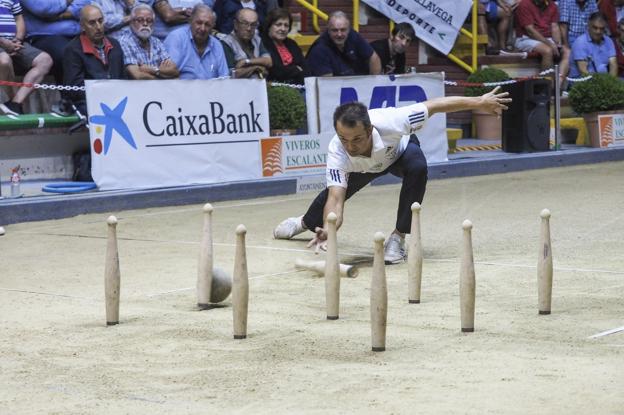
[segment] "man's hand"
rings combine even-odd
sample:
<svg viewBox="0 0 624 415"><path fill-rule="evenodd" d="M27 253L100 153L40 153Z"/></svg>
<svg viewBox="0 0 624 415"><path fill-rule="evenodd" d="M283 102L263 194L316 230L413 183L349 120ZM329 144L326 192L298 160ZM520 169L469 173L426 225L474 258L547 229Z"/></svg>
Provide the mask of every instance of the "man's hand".
<svg viewBox="0 0 624 415"><path fill-rule="evenodd" d="M159 68L161 72L164 71L172 69L176 67L175 63L170 59L166 59L162 61Z"/></svg>
<svg viewBox="0 0 624 415"><path fill-rule="evenodd" d="M506 97L510 94L507 92L498 93L500 86L497 86L491 91L485 94L480 97L480 101L478 105L479 109L486 112L500 116L503 110L507 110L508 108L506 104L510 103L512 99Z"/></svg>
<svg viewBox="0 0 624 415"><path fill-rule="evenodd" d="M327 251L327 232L324 228L316 227L315 231L315 235L312 240L308 243L307 247L309 248L314 247L315 253L318 254L320 250Z"/></svg>
<svg viewBox="0 0 624 415"><path fill-rule="evenodd" d="M8 39L0 38L0 47L6 51L10 56L14 56L19 50L23 48L22 42L16 39Z"/></svg>

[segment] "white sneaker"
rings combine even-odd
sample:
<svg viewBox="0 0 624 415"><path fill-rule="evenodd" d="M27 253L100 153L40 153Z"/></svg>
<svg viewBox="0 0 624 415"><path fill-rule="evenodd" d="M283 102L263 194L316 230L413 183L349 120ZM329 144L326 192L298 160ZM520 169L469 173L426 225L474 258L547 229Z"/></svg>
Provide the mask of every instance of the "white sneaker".
<svg viewBox="0 0 624 415"><path fill-rule="evenodd" d="M405 238L401 238L398 234L392 233L388 238L385 243L384 250L384 260L386 265L393 264L397 264L405 261L406 256L405 245Z"/></svg>
<svg viewBox="0 0 624 415"><path fill-rule="evenodd" d="M303 215L298 217L291 217L283 221L274 229L273 233L274 239L290 239L306 230L302 225L302 221Z"/></svg>

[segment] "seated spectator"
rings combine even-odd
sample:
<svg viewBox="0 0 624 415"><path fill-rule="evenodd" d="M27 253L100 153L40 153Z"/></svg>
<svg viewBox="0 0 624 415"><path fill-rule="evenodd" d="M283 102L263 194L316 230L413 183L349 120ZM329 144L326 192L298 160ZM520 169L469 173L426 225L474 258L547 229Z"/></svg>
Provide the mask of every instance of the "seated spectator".
<svg viewBox="0 0 624 415"><path fill-rule="evenodd" d="M223 42L233 51L235 63L235 78L266 78L268 74L268 70L272 67L272 59L270 54L264 46L260 37L255 31L259 24L258 15L253 9L244 8L237 12L234 26L234 30L230 34L223 38Z"/></svg>
<svg viewBox="0 0 624 415"><path fill-rule="evenodd" d="M507 45L508 33L512 16L514 11L518 5L519 0L480 0L478 7L478 23L479 33L488 35L488 45L486 48L486 54L491 55L498 55L501 50L510 50ZM496 25L496 38L489 37L488 24Z"/></svg>
<svg viewBox="0 0 624 415"><path fill-rule="evenodd" d="M131 10L131 21L130 25L131 33L124 34L119 40L124 54L124 62L128 76L133 79L159 79L176 78L179 74L176 64L171 60L169 54L160 40L152 36L152 30L155 14L152 8L145 4L140 4Z"/></svg>
<svg viewBox="0 0 624 415"><path fill-rule="evenodd" d="M520 51L529 52L537 52L541 57L541 69L551 69L555 62L560 62L560 75L563 80L568 75L570 49L563 45L559 25L559 13L556 4L547 0L521 0L516 10L515 19L517 37L515 45Z"/></svg>
<svg viewBox="0 0 624 415"><path fill-rule="evenodd" d="M51 57L46 53L24 42L26 30L22 9L18 0L3 0L0 4L0 80L10 80L13 76L15 67L25 73L23 83L39 83L50 70L53 63ZM22 104L34 88L22 86L18 88L12 99L0 104L0 112L9 115L18 115L23 114Z"/></svg>
<svg viewBox="0 0 624 415"><path fill-rule="evenodd" d="M589 18L592 14L599 11L595 0L559 0L560 18L560 24L563 44L571 48L575 40L586 32Z"/></svg>
<svg viewBox="0 0 624 415"><path fill-rule="evenodd" d="M312 75L319 76L377 75L382 73L380 58L362 36L350 28L350 21L344 12L336 11L330 15L327 26L327 30L318 37L309 50L306 59Z"/></svg>
<svg viewBox="0 0 624 415"><path fill-rule="evenodd" d="M612 38L617 36L618 31L617 27L619 22L624 16L624 0L600 0L598 3L599 7L599 11L603 13L607 21L608 29L608 33Z"/></svg>
<svg viewBox="0 0 624 415"><path fill-rule="evenodd" d="M88 5L83 8L80 15L81 35L73 39L66 47L63 60L64 74L64 84L70 86L84 86L84 81L88 79L125 79L123 60L123 52L119 43L116 39L107 37L105 33L104 17L102 11L95 5ZM65 96L82 114L86 116L86 100L84 91L67 91Z"/></svg>
<svg viewBox="0 0 624 415"><path fill-rule="evenodd" d="M86 5L91 4L91 0L75 0L71 2L64 2L56 0L21 0L27 29L27 39L31 45L49 54L53 61L53 74L58 85L63 83L63 74L62 61L64 48L72 39L80 33L79 17L81 9Z"/></svg>
<svg viewBox="0 0 624 415"><path fill-rule="evenodd" d="M395 25L389 38L376 40L370 43L370 44L380 58L382 70L384 74L401 74L406 73L406 57L405 53L410 44L415 38L415 33L411 24L403 22Z"/></svg>
<svg viewBox="0 0 624 415"><path fill-rule="evenodd" d="M93 0L92 4L96 5L100 8L103 14L106 34L109 37L119 38L121 35L130 31L128 27L131 18L130 15L131 10L137 3L145 3L151 6L154 0Z"/></svg>
<svg viewBox="0 0 624 415"><path fill-rule="evenodd" d="M169 34L164 43L179 71L181 79L209 79L228 76L229 72L221 41L210 35L217 18L211 8L203 4L196 4L192 10L190 17L190 25L178 28Z"/></svg>
<svg viewBox="0 0 624 415"><path fill-rule="evenodd" d="M589 17L587 31L576 39L572 48L570 67L570 76L574 78L585 76L590 73L609 73L617 78L617 64L615 48L612 39L605 35L606 27L606 20L600 12L596 12Z"/></svg>
<svg viewBox="0 0 624 415"><path fill-rule="evenodd" d="M212 8L214 4L214 0L155 0L153 7L156 13L156 17L153 35L163 41L173 30L189 23L190 14L194 6L198 4L204 4Z"/></svg>
<svg viewBox="0 0 624 415"><path fill-rule="evenodd" d="M265 23L265 28L263 32L262 42L271 55L272 65L269 70L268 76L267 80L295 84L303 84L305 76L309 75L305 59L301 50L295 41L287 37L292 24L292 18L287 10L282 8L277 8L268 13Z"/></svg>
<svg viewBox="0 0 624 415"><path fill-rule="evenodd" d="M234 28L234 21L239 10L246 8L255 10L259 17L260 24L262 25L268 12L278 7L278 2L275 0L216 0L214 6L214 10L217 15L217 30L221 33L227 34L231 33Z"/></svg>
<svg viewBox="0 0 624 415"><path fill-rule="evenodd" d="M624 18L619 20L617 31L618 29L618 36L614 40L617 58L618 66L618 71L619 77L624 78Z"/></svg>

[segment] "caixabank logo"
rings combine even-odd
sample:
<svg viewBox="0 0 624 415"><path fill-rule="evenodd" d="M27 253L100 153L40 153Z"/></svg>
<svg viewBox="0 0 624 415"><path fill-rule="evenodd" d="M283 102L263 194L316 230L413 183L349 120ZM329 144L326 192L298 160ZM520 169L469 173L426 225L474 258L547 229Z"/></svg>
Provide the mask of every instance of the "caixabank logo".
<svg viewBox="0 0 624 415"><path fill-rule="evenodd" d="M317 170L321 171L325 168L327 156L325 151L321 145L319 138L313 138L309 136L285 136L283 137L273 137L261 139L261 147L262 173L263 177L270 177L275 175Z"/></svg>
<svg viewBox="0 0 624 415"><path fill-rule="evenodd" d="M99 103L103 114L99 115L93 115L89 117L90 123L95 124L96 139L93 142L93 149L96 154L102 154L102 150L105 156L110 148L114 131L129 145L136 150L137 146L131 133L126 123L122 118L128 101L128 97L124 97L112 110L106 103ZM103 140L101 139L102 132L104 133Z"/></svg>

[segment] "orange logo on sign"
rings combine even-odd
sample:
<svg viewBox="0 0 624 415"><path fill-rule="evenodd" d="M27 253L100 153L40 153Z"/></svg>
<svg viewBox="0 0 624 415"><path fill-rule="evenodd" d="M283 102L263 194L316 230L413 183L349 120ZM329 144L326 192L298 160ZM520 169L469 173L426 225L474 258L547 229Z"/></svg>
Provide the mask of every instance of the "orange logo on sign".
<svg viewBox="0 0 624 415"><path fill-rule="evenodd" d="M610 144L614 143L613 118L614 117L599 117L599 127L600 147L606 147Z"/></svg>
<svg viewBox="0 0 624 415"><path fill-rule="evenodd" d="M279 173L283 173L282 164L282 138L269 138L261 140L262 170L263 177L269 177Z"/></svg>

